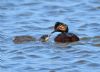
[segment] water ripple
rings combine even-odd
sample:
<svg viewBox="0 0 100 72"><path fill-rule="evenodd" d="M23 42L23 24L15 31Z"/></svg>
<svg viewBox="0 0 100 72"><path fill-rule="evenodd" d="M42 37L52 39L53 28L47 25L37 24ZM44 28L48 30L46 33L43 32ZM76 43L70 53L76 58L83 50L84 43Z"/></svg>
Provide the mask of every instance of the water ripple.
<svg viewBox="0 0 100 72"><path fill-rule="evenodd" d="M1 0L0 3L0 70L2 70L2 72L48 72L89 72L87 71L94 72L100 72L100 56L99 58L100 52L100 16L99 18L100 12L100 0L60 0L29 0ZM48 43L43 43L38 40L41 36L45 34L49 34L53 31L54 25L56 21L60 21L66 23L69 27L69 31L76 34L80 37L80 41L79 42L69 43L62 44L54 42L54 39L57 34L53 34ZM30 35L36 38L37 40L38 41L20 44L14 44L12 40L15 36L19 36L22 35Z"/></svg>

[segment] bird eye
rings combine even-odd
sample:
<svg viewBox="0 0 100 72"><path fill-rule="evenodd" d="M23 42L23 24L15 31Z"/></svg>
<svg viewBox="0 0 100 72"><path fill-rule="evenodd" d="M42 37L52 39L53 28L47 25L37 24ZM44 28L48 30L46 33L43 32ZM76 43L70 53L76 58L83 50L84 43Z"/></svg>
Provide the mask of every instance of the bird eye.
<svg viewBox="0 0 100 72"><path fill-rule="evenodd" d="M57 30L65 31L66 29L64 25L61 25L57 27Z"/></svg>

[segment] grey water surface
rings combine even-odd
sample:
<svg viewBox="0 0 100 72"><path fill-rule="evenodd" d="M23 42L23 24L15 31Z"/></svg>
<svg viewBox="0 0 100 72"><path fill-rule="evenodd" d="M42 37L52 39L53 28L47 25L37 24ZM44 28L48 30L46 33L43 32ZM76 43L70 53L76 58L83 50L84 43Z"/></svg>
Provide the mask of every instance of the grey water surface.
<svg viewBox="0 0 100 72"><path fill-rule="evenodd" d="M0 0L0 72L100 72L100 0ZM53 34L48 42L44 42L36 41L20 44L14 44L12 40L14 36L27 35L33 36L37 39L39 39L41 35L48 34L53 31L53 27L56 21L65 22L69 27L69 32L75 33L76 35L80 37L81 40L77 42L71 43L59 44L54 42L53 40L54 38L58 33Z"/></svg>

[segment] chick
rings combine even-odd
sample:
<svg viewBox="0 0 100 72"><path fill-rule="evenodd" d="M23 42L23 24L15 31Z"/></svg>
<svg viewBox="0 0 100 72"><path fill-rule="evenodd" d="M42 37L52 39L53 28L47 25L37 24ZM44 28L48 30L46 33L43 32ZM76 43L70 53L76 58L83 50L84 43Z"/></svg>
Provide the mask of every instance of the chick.
<svg viewBox="0 0 100 72"><path fill-rule="evenodd" d="M40 41L45 42L47 42L49 39L49 35L44 35L40 37Z"/></svg>

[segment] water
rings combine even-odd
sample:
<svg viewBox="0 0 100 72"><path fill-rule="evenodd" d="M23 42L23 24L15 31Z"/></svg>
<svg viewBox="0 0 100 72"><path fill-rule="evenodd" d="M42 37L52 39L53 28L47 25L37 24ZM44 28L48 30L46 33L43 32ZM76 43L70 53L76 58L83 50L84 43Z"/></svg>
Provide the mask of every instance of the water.
<svg viewBox="0 0 100 72"><path fill-rule="evenodd" d="M0 72L100 72L100 23L100 0L0 0ZM13 44L12 40L14 36L26 35L30 35L36 37L37 39L41 36L45 34L49 34L54 29L52 28L57 21L60 21L65 23L68 24L70 30L69 31L74 33L78 35L81 39L79 42L76 42L68 44L58 44L53 41L53 38L58 34L54 34L51 38L48 43L43 43L39 41L31 42L23 44Z"/></svg>

